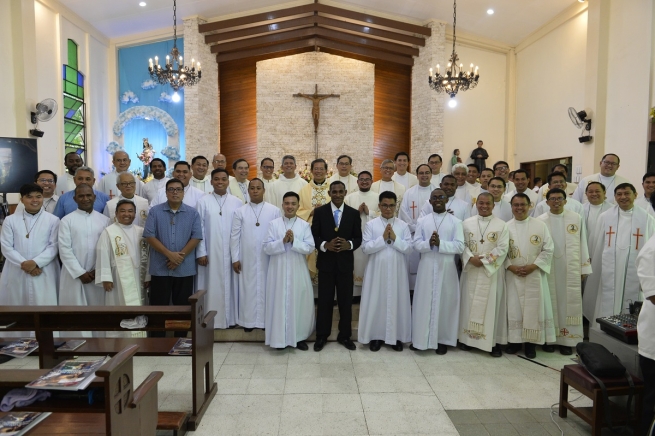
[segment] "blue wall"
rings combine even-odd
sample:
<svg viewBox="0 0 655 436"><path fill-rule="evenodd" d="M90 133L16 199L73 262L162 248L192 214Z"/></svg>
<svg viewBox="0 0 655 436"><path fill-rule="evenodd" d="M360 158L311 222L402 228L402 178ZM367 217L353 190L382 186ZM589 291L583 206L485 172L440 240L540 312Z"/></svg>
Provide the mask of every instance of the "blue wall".
<svg viewBox="0 0 655 436"><path fill-rule="evenodd" d="M179 102L165 101L160 101L160 97L163 91L170 97L174 92L170 85L157 85L151 89L142 89L142 83L151 79L148 70L148 60L158 55L161 66L165 64L165 58L170 52L173 46L173 40L165 41L121 49L118 53L119 85L119 101L120 113L135 106L155 106L167 112L177 124L179 129L179 136L180 156L185 156L184 98L184 93L182 89L178 93L181 98ZM161 158L167 163L167 158L161 155L161 150L166 147L168 138L163 126L155 120L136 119L126 125L123 133L124 141L124 147L132 161L131 170L142 168L141 162L137 159L136 154L141 154L143 138L147 138L156 151L155 157ZM131 91L138 100L136 103L132 102L124 103L122 99L125 93ZM177 46L184 57L184 49L183 39L178 38Z"/></svg>

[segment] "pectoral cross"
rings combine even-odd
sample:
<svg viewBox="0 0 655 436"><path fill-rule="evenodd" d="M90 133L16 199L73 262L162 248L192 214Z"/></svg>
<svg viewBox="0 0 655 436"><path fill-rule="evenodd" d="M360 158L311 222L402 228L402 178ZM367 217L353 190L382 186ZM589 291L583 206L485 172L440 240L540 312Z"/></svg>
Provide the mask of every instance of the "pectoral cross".
<svg viewBox="0 0 655 436"><path fill-rule="evenodd" d="M637 228L637 232L634 234L632 235L636 237L636 245L635 249L638 250L639 250L639 238L645 235L641 234L640 235L640 230L641 229Z"/></svg>
<svg viewBox="0 0 655 436"><path fill-rule="evenodd" d="M413 214L412 218L415 219L415 209L418 207L416 206L414 201L412 201L412 206L410 206L410 209L412 209L412 216Z"/></svg>
<svg viewBox="0 0 655 436"><path fill-rule="evenodd" d="M610 228L609 232L606 232L607 235L609 235L608 247L612 246L611 245L611 241L612 235L616 233L612 231L612 226L610 226Z"/></svg>

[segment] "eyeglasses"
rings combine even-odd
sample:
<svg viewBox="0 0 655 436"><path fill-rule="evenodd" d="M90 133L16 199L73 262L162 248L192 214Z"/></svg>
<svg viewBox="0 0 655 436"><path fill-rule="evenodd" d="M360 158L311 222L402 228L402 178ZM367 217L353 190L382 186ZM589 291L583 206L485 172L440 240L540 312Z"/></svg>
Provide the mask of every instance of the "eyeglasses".
<svg viewBox="0 0 655 436"><path fill-rule="evenodd" d="M429 172L421 172L417 173L417 175L430 175L433 173Z"/></svg>
<svg viewBox="0 0 655 436"><path fill-rule="evenodd" d="M368 178L359 178L358 181L364 183L368 183L372 182L372 179Z"/></svg>
<svg viewBox="0 0 655 436"><path fill-rule="evenodd" d="M347 162L338 162L338 165L345 166L350 165L350 163L346 161Z"/></svg>
<svg viewBox="0 0 655 436"><path fill-rule="evenodd" d="M556 197L558 198L550 197L552 198L547 199L547 201L558 202L563 202L565 199L561 197Z"/></svg>
<svg viewBox="0 0 655 436"><path fill-rule="evenodd" d="M601 163L608 166L619 166L619 163L611 162L603 160Z"/></svg>
<svg viewBox="0 0 655 436"><path fill-rule="evenodd" d="M54 179L49 179L39 178L41 179L37 179L37 182L50 184L54 184L55 183Z"/></svg>
<svg viewBox="0 0 655 436"><path fill-rule="evenodd" d="M274 166L262 166L261 168L264 170L273 170L274 168Z"/></svg>
<svg viewBox="0 0 655 436"><path fill-rule="evenodd" d="M494 169L497 170L507 170L510 168L507 166L498 166Z"/></svg>
<svg viewBox="0 0 655 436"><path fill-rule="evenodd" d="M180 193L184 191L184 189L182 188L168 188L165 190L169 193Z"/></svg>
<svg viewBox="0 0 655 436"><path fill-rule="evenodd" d="M394 171L394 167L381 167L381 170L386 171Z"/></svg>
<svg viewBox="0 0 655 436"><path fill-rule="evenodd" d="M125 158L121 159L115 159L113 160L117 163L125 163L130 162L130 159L128 158Z"/></svg>
<svg viewBox="0 0 655 436"><path fill-rule="evenodd" d="M394 209L396 206L396 204L381 204L379 205L380 209Z"/></svg>
<svg viewBox="0 0 655 436"><path fill-rule="evenodd" d="M431 200L442 200L442 201L447 199L448 197L445 195L441 195L439 196L433 196L432 195Z"/></svg>
<svg viewBox="0 0 655 436"><path fill-rule="evenodd" d="M131 187L136 186L136 182L122 182L118 184L125 187Z"/></svg>

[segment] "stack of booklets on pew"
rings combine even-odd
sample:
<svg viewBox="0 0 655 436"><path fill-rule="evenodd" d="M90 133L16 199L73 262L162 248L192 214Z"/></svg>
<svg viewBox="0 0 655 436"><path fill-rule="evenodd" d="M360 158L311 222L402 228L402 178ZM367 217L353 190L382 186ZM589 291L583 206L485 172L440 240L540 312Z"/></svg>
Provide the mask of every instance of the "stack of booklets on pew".
<svg viewBox="0 0 655 436"><path fill-rule="evenodd" d="M38 342L34 339L26 338L17 340L5 346L0 350L0 354L2 354L17 358L23 358L25 357L37 349L38 349Z"/></svg>
<svg viewBox="0 0 655 436"><path fill-rule="evenodd" d="M31 429L52 413L48 412L12 412L0 418L0 434L5 435L12 435L19 436L27 433Z"/></svg>
<svg viewBox="0 0 655 436"><path fill-rule="evenodd" d="M86 388L92 381L95 375L96 370L102 366L109 358L108 356L95 359L85 359L65 360L47 373L27 385L27 388L52 390L81 390Z"/></svg>
<svg viewBox="0 0 655 436"><path fill-rule="evenodd" d="M192 355L192 338L180 338L169 352L168 355L175 355L188 356Z"/></svg>

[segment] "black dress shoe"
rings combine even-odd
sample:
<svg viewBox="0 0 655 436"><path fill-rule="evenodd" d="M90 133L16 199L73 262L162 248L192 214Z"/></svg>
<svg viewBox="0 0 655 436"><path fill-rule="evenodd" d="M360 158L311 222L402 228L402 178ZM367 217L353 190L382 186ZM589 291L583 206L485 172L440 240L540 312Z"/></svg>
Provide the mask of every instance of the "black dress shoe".
<svg viewBox="0 0 655 436"><path fill-rule="evenodd" d="M253 331L255 329L251 328L244 328L243 330L248 333Z"/></svg>
<svg viewBox="0 0 655 436"><path fill-rule="evenodd" d="M306 351L308 350L308 346L305 341L299 341L296 346L297 348L298 349L302 351Z"/></svg>
<svg viewBox="0 0 655 436"><path fill-rule="evenodd" d="M536 345L534 344L529 343L525 343L525 356L530 359L532 359L536 358Z"/></svg>
<svg viewBox="0 0 655 436"><path fill-rule="evenodd" d="M522 344L520 343L511 343L506 347L505 352L508 354L515 354L522 349Z"/></svg>
<svg viewBox="0 0 655 436"><path fill-rule="evenodd" d="M567 346L560 346L560 351L561 355L572 355L572 348Z"/></svg>
<svg viewBox="0 0 655 436"><path fill-rule="evenodd" d="M318 352L322 350L326 344L327 343L326 339L321 338L317 338L314 344L314 351Z"/></svg>
<svg viewBox="0 0 655 436"><path fill-rule="evenodd" d="M381 349L382 341L376 340L372 340L369 345L370 350L374 352L376 352L380 350Z"/></svg>
<svg viewBox="0 0 655 436"><path fill-rule="evenodd" d="M392 345L391 347L394 351L401 352L403 351L403 344L401 341L397 341L396 344L397 345Z"/></svg>
<svg viewBox="0 0 655 436"><path fill-rule="evenodd" d="M413 344L410 344L409 349L413 351L420 351L420 350L414 347Z"/></svg>
<svg viewBox="0 0 655 436"><path fill-rule="evenodd" d="M541 346L543 352L553 353L555 350L555 346L553 345L545 344Z"/></svg>
<svg viewBox="0 0 655 436"><path fill-rule="evenodd" d="M346 348L349 350L356 350L356 346L350 338L346 338L344 339L338 339L337 342L341 344Z"/></svg>
<svg viewBox="0 0 655 436"><path fill-rule="evenodd" d="M502 352L500 346L496 344L492 349L492 350L490 353L492 357L502 357Z"/></svg>
<svg viewBox="0 0 655 436"><path fill-rule="evenodd" d="M361 302L361 296L354 296L352 302L352 304L360 304Z"/></svg>
<svg viewBox="0 0 655 436"><path fill-rule="evenodd" d="M439 347L435 350L436 354L441 355L445 355L447 352L447 346L439 343L438 346Z"/></svg>
<svg viewBox="0 0 655 436"><path fill-rule="evenodd" d="M459 344L459 348L464 351L469 351L473 348L461 342Z"/></svg>

